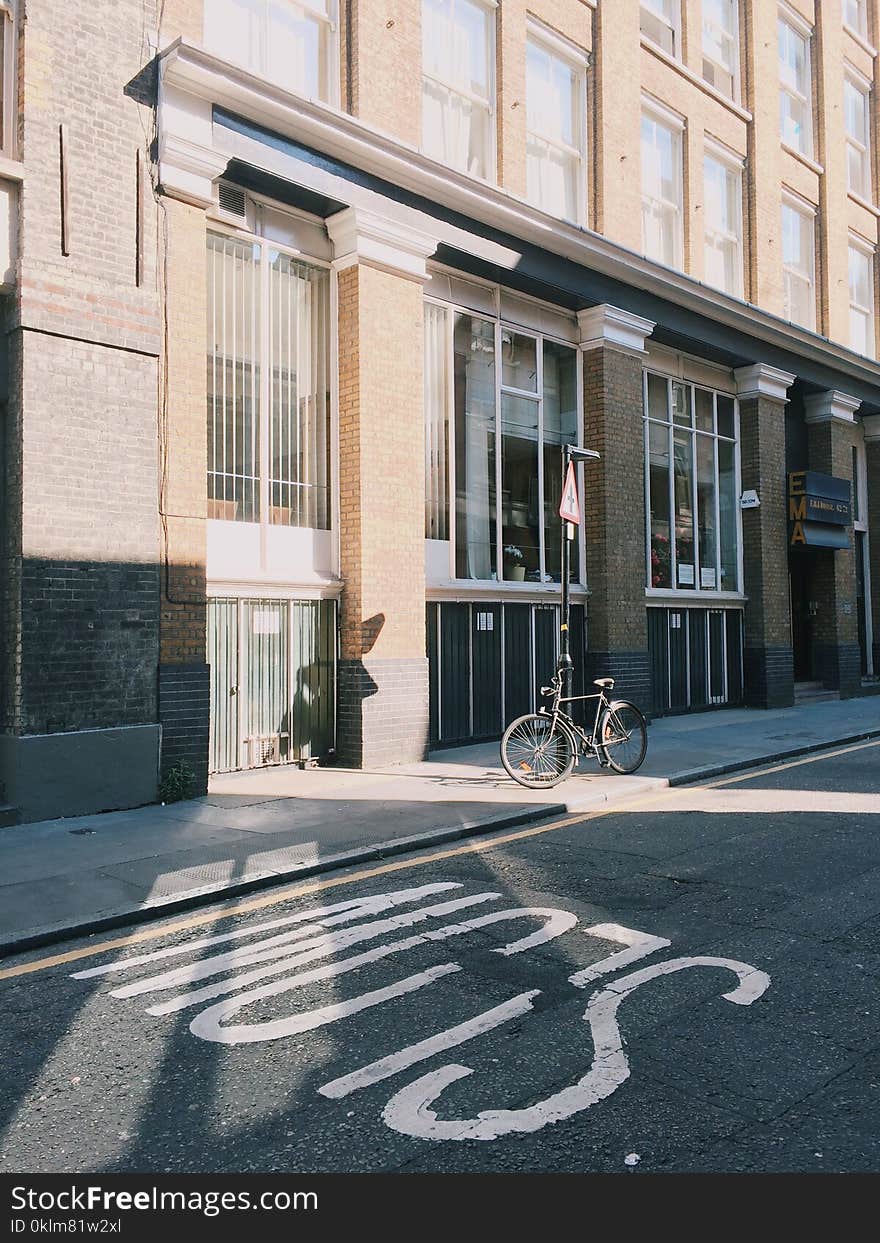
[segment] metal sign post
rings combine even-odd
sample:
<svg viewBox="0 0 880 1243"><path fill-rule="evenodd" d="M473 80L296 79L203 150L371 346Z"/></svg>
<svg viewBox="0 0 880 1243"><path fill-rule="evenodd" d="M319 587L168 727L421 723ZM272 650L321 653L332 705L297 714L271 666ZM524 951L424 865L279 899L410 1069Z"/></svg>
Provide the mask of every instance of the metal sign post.
<svg viewBox="0 0 880 1243"><path fill-rule="evenodd" d="M570 545L574 538L574 528L581 520L575 475L575 463L601 458L597 451L584 449L574 445L566 444L562 446L563 490L558 512L561 519L561 562L562 594L560 628L560 653L557 667L563 678L563 696L570 696L573 661L570 652L569 628L570 608Z"/></svg>

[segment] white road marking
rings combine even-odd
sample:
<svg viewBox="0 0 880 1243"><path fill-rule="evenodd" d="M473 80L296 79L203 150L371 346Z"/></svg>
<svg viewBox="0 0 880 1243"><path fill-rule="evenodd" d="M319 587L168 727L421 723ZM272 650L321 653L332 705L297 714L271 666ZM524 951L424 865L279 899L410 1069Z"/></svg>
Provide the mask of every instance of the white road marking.
<svg viewBox="0 0 880 1243"><path fill-rule="evenodd" d="M317 1092L329 1098L339 1099L388 1078L433 1055L476 1038L515 1018L521 1017L533 1009L532 999L540 994L540 990L530 990L469 1020L447 1029L395 1053L375 1061L320 1087Z"/></svg>
<svg viewBox="0 0 880 1243"><path fill-rule="evenodd" d="M112 996L124 998L174 987L262 961L283 958L282 963L237 977L218 988L223 992L330 955L353 945L429 919L450 914L499 897L498 893L489 892L469 897L459 898L389 918L358 925L348 931L325 934L296 947L287 944L262 950L257 946L224 954L126 985L112 991Z"/></svg>
<svg viewBox="0 0 880 1243"><path fill-rule="evenodd" d="M173 946L149 953L127 958L71 974L73 979L85 979L124 970L172 957L181 956L216 945L252 936L259 933L311 920L320 921L323 926L332 926L360 916L378 914L385 910L438 893L464 887L459 883L445 882L414 887L375 896L350 900L322 907L312 908L304 912Z"/></svg>
<svg viewBox="0 0 880 1243"><path fill-rule="evenodd" d="M642 984L658 976L700 966L728 969L737 975L740 983L723 997L736 1004L749 1005L769 987L769 975L749 965L729 959L709 957L683 957L652 965L619 979L591 997L583 1019L590 1024L595 1052L590 1070L579 1081L536 1104L522 1109L481 1111L476 1118L440 1120L430 1107L448 1085L474 1074L473 1069L452 1063L422 1077L402 1089L387 1103L382 1116L388 1126L405 1135L430 1140L493 1140L512 1133L532 1133L583 1111L613 1093L630 1075L629 1063L623 1048L615 1013L623 1000Z"/></svg>
<svg viewBox="0 0 880 1243"><path fill-rule="evenodd" d="M588 934L604 940L619 943L629 948L610 955L596 963L570 976L569 982L579 988L585 987L599 976L622 968L658 950L670 946L669 940L611 923L594 925L584 930Z"/></svg>
<svg viewBox="0 0 880 1243"><path fill-rule="evenodd" d="M353 958L342 960L253 989L210 1007L191 1024L191 1030L204 1038L231 1044L277 1039L299 1030L296 1017L274 1021L223 1028L221 1022L253 1002L280 995L306 984L322 979L334 978L351 970L428 943L467 933L497 920L533 916L547 917L544 940L560 935L577 920L568 913L549 908L514 908L506 911L426 932L402 941L374 948ZM169 1013L217 995L222 991L231 991L231 986L217 985L213 990L203 989L148 1009L148 1013L155 1015ZM533 944L537 933L503 947L503 952L516 953ZM211 1015L211 1023L203 1024L199 1021L207 1015ZM211 1030L215 1035L204 1035Z"/></svg>
<svg viewBox="0 0 880 1243"><path fill-rule="evenodd" d="M226 1044L248 1043L298 1034L341 1019L429 985L439 978L460 971L461 967L455 963L447 963L406 978L383 988L359 996L344 1002L335 1003L298 1015L259 1025L255 1028L221 1028L220 1021L222 1015L218 1014L227 1003L211 1007L198 1016L190 1025L190 1031L205 1040ZM272 1029L272 1035L255 1034L258 1028Z"/></svg>

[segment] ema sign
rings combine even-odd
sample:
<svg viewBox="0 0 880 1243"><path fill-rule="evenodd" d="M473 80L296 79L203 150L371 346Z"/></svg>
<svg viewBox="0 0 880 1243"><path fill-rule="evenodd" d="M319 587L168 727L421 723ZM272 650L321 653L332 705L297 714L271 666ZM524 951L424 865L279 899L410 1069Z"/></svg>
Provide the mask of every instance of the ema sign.
<svg viewBox="0 0 880 1243"><path fill-rule="evenodd" d="M805 546L829 548L849 548L847 529L851 521L851 486L849 480L830 476L811 471L799 471L789 473L789 520L791 525L790 544L794 546Z"/></svg>

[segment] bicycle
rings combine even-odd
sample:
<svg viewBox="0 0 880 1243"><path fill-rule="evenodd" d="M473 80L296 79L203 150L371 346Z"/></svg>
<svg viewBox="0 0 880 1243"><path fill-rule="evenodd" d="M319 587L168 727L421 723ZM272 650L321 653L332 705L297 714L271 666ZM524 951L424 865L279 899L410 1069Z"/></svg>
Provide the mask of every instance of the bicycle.
<svg viewBox="0 0 880 1243"><path fill-rule="evenodd" d="M541 696L552 698L551 706L519 717L508 725L501 742L501 760L508 775L526 788L548 788L557 785L570 775L580 755L593 755L602 767L608 767L621 774L632 774L642 765L647 749L647 726L644 716L636 706L625 700L611 700L608 694L614 687L614 678L598 678L592 683L600 689L597 694L563 697L563 668L558 667L549 687L541 687ZM598 701L591 734L580 727L561 705L594 699Z"/></svg>

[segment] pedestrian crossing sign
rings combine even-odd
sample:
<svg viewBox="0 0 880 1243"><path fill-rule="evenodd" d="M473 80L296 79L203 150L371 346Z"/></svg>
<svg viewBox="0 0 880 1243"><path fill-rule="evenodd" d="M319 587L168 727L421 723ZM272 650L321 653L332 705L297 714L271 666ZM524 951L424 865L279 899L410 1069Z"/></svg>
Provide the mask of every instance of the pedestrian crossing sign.
<svg viewBox="0 0 880 1243"><path fill-rule="evenodd" d="M580 514L575 475L574 463L570 461L564 484L561 501L558 512L561 519L576 524L580 525Z"/></svg>

